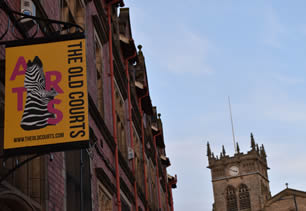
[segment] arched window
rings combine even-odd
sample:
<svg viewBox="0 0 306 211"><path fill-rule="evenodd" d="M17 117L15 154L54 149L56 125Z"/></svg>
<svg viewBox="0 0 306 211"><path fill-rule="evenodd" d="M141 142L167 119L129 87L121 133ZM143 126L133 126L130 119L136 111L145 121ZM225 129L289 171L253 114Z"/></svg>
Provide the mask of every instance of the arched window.
<svg viewBox="0 0 306 211"><path fill-rule="evenodd" d="M238 211L237 202L236 194L235 192L235 188L232 186L228 186L227 189L226 197L227 201L227 211Z"/></svg>
<svg viewBox="0 0 306 211"><path fill-rule="evenodd" d="M251 207L250 201L250 197L249 193L248 188L245 184L241 184L239 187L239 200L240 210L250 209Z"/></svg>

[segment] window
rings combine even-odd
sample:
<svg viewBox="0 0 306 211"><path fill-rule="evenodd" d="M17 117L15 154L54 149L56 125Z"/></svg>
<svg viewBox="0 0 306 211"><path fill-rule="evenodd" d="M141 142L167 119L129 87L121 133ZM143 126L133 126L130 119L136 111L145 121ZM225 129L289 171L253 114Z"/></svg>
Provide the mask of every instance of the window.
<svg viewBox="0 0 306 211"><path fill-rule="evenodd" d="M112 211L113 209L112 202L112 198L111 196L106 190L100 182L99 180L98 183L98 197L99 211Z"/></svg>
<svg viewBox="0 0 306 211"><path fill-rule="evenodd" d="M23 193L33 200L42 205L43 205L44 195L44 187L43 168L41 168L44 162L44 157L37 157L31 161L26 163L11 174L6 180L8 182L13 186L18 189ZM16 167L17 163L19 163L34 155L29 155L25 156L19 156L10 158L3 163L1 159L0 171L6 172L12 168Z"/></svg>
<svg viewBox="0 0 306 211"><path fill-rule="evenodd" d="M146 166L147 172L147 183L149 198L149 203L151 203L152 209L155 210L156 203L155 203L157 200L156 181L156 169L154 167L152 160L151 161L150 157L146 157L147 162Z"/></svg>
<svg viewBox="0 0 306 211"><path fill-rule="evenodd" d="M131 211L131 205L124 193L121 191L120 190L121 194L121 197L122 211Z"/></svg>
<svg viewBox="0 0 306 211"><path fill-rule="evenodd" d="M100 40L95 30L94 36L95 52L96 65L97 79L97 92L98 98L97 96L98 104L98 109L103 119L104 117L104 104L103 85L103 76L102 57L102 45Z"/></svg>
<svg viewBox="0 0 306 211"><path fill-rule="evenodd" d="M127 156L127 147L125 135L125 128L123 123L119 115L117 113L117 122L116 120L117 128L117 135L119 147L119 149L125 159L129 158Z"/></svg>
<svg viewBox="0 0 306 211"><path fill-rule="evenodd" d="M117 130L117 134L119 149L122 154L127 161L127 143L126 136L125 125L127 125L125 121L125 106L123 98L120 92L117 84L115 80L115 101L116 115L117 117L116 122Z"/></svg>
<svg viewBox="0 0 306 211"><path fill-rule="evenodd" d="M227 207L227 211L238 211L237 202L235 190L236 189L232 186L228 186L226 191L227 193L226 192Z"/></svg>
<svg viewBox="0 0 306 211"><path fill-rule="evenodd" d="M123 198L122 203L122 211L130 211L131 210L129 206Z"/></svg>
<svg viewBox="0 0 306 211"><path fill-rule="evenodd" d="M245 184L241 184L239 188L239 200L240 210L250 209L251 205L250 207L250 198L248 189L246 185Z"/></svg>
<svg viewBox="0 0 306 211"><path fill-rule="evenodd" d="M73 150L65 152L65 162L66 184L66 201L67 211L91 210L91 189L90 162L88 154L86 150L82 149L83 150ZM83 207L81 210L81 203ZM80 165L82 161L82 166ZM81 173L82 170L82 175ZM82 199L82 203L81 202Z"/></svg>
<svg viewBox="0 0 306 211"><path fill-rule="evenodd" d="M81 0L61 0L61 20L67 22L75 23L79 25L84 28L85 19L85 15L84 2Z"/></svg>
<svg viewBox="0 0 306 211"><path fill-rule="evenodd" d="M136 179L138 184L143 192L145 191L144 184L145 180L144 179L143 173L144 175L144 167L142 149L142 143L136 129L133 123L133 136L135 152L135 161Z"/></svg>

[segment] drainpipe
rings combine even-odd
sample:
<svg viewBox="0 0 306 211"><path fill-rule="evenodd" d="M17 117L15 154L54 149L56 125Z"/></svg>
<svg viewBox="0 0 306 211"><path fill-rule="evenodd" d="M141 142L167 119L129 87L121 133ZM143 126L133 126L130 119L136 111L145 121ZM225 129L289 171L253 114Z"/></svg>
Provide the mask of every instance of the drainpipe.
<svg viewBox="0 0 306 211"><path fill-rule="evenodd" d="M169 197L168 190L169 192L168 187L168 179L167 172L166 168L164 169L165 173L164 171L165 177L165 185L166 195L166 199L167 211L171 211L169 209L169 199L168 195Z"/></svg>
<svg viewBox="0 0 306 211"><path fill-rule="evenodd" d="M137 55L136 52L133 55L125 59L125 69L126 75L128 82L128 104L129 116L129 120L130 134L131 146L135 152L133 140L133 135L132 118L132 112L131 101L130 84L130 78L128 68L128 61L133 58ZM137 189L135 173L135 160L133 157L132 164L132 171L135 179L134 184L135 205L136 211L138 211L138 203L137 199L138 199Z"/></svg>
<svg viewBox="0 0 306 211"><path fill-rule="evenodd" d="M160 135L161 135L161 131L160 131L155 135L153 137L154 146L155 150L155 154L156 168L156 173L158 192L158 198L159 206L159 210L161 210L161 204L160 191L160 187L159 172L158 157L158 155L156 143L156 137Z"/></svg>
<svg viewBox="0 0 306 211"><path fill-rule="evenodd" d="M171 206L171 211L174 211L173 202L172 188L172 184L175 184L177 181L177 177L175 174L175 179L174 180L169 182L170 195L171 199L170 198L171 202L170 200Z"/></svg>
<svg viewBox="0 0 306 211"><path fill-rule="evenodd" d="M144 133L143 116L143 112L141 102L143 98L149 95L149 91L147 90L146 94L140 97L138 103L139 108L141 117L141 125L142 141L142 151L144 162L144 170L145 186L145 192L146 206L146 210L149 211L148 201L148 197L147 182L147 176L146 167L145 150L145 146Z"/></svg>
<svg viewBox="0 0 306 211"><path fill-rule="evenodd" d="M121 211L120 186L119 163L118 150L117 130L116 125L116 119L115 102L114 81L113 59L113 54L112 43L113 45L112 38L112 32L111 13L112 5L116 3L122 2L122 0L114 0L106 4L108 20L109 30L109 59L110 67L111 87L111 91L112 109L113 129L113 135L116 146L115 149L115 167L116 177L117 197L118 211Z"/></svg>
<svg viewBox="0 0 306 211"><path fill-rule="evenodd" d="M169 196L168 191L168 181L167 172L165 169L165 175L166 181L165 182L166 196L167 210L168 211L169 211L169 201L168 194Z"/></svg>
<svg viewBox="0 0 306 211"><path fill-rule="evenodd" d="M169 183L170 195L170 201L171 207L171 211L174 211L173 205L173 201L172 190L172 186L171 188L172 183Z"/></svg>
<svg viewBox="0 0 306 211"><path fill-rule="evenodd" d="M83 160L83 156L82 149L80 151L80 211L83 211L84 204L83 201L83 164L84 164Z"/></svg>

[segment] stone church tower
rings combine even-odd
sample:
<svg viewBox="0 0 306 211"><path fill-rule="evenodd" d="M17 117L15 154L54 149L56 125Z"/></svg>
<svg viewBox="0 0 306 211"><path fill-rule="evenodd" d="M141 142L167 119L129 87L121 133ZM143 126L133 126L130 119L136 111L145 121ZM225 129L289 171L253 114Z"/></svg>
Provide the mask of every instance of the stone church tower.
<svg viewBox="0 0 306 211"><path fill-rule="evenodd" d="M213 211L261 211L263 208L265 203L271 196L267 171L268 169L265 150L263 144L260 148L256 143L251 133L251 150L245 154L240 151L238 142L236 146L236 153L232 156L227 155L223 146L219 157L214 155L211 151L209 143L207 143L207 153L209 164L208 168L211 169L214 199Z"/></svg>

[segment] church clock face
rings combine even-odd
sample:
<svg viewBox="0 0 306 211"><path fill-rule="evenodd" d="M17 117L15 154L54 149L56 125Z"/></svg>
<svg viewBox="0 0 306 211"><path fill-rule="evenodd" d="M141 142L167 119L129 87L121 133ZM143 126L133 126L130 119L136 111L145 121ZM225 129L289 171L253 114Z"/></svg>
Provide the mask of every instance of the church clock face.
<svg viewBox="0 0 306 211"><path fill-rule="evenodd" d="M239 168L236 166L231 166L228 170L229 175L232 176L237 176L239 173Z"/></svg>

